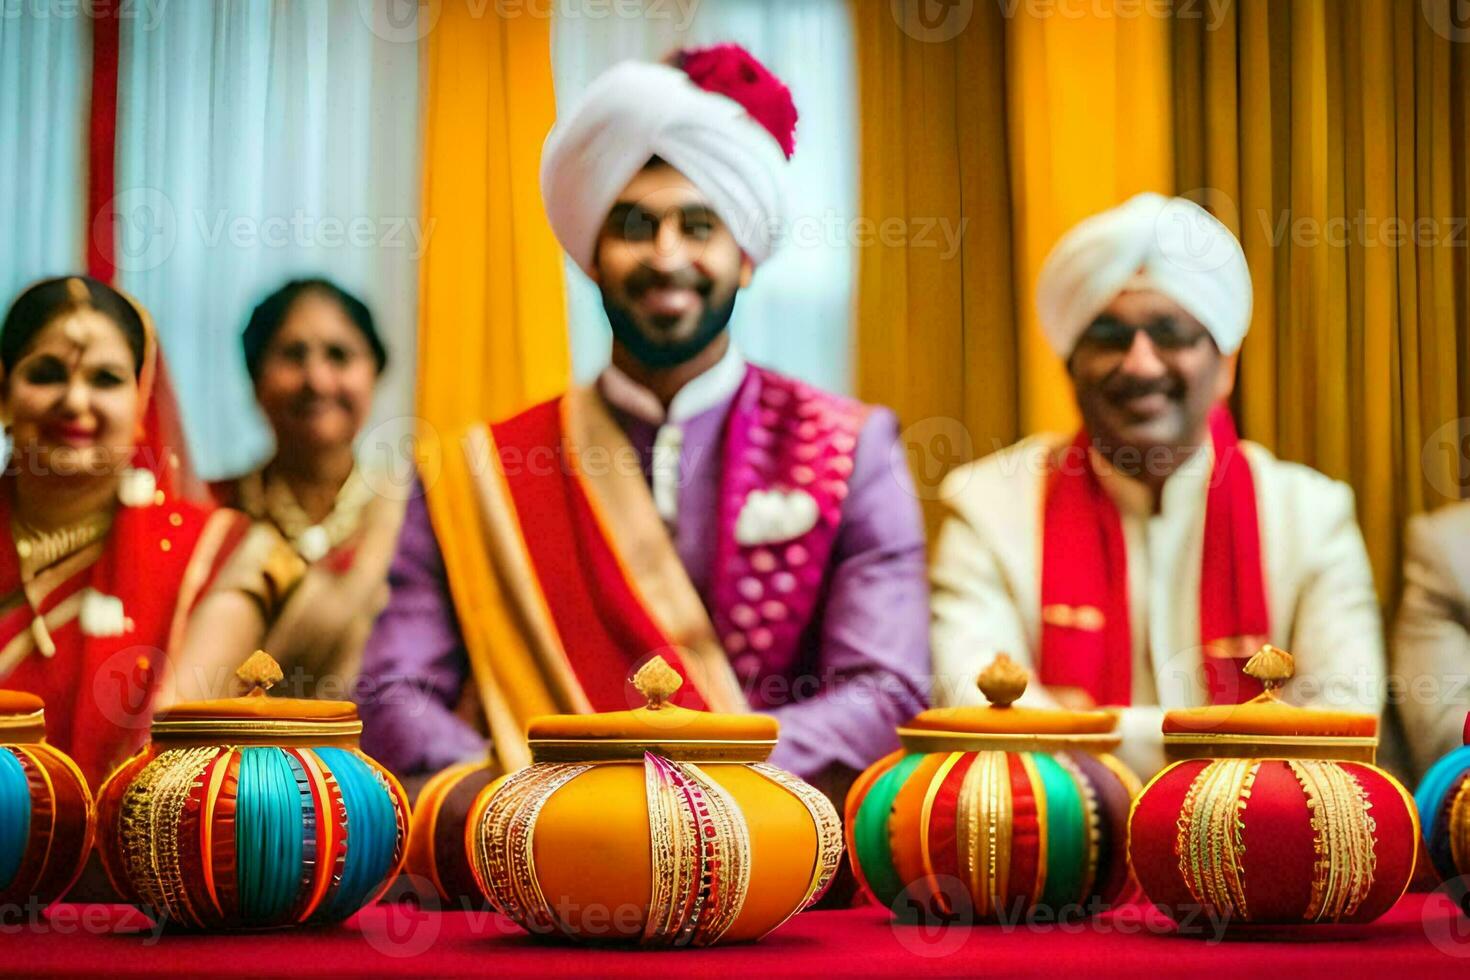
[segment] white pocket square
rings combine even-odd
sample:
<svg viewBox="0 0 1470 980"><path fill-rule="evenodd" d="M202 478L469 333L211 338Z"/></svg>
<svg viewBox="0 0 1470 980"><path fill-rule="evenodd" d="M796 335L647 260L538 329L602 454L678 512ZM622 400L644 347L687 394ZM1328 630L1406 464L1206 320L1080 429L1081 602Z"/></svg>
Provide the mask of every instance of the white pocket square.
<svg viewBox="0 0 1470 980"><path fill-rule="evenodd" d="M736 542L743 547L787 541L803 535L814 527L818 518L818 506L814 498L803 489L789 490L753 490L747 495L737 519L734 533Z"/></svg>

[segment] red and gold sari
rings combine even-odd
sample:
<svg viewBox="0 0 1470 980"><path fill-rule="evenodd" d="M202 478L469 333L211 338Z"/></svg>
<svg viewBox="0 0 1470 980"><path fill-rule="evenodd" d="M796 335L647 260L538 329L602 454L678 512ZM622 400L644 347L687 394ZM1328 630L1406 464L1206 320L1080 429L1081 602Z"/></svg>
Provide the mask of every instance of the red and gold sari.
<svg viewBox="0 0 1470 980"><path fill-rule="evenodd" d="M138 380L144 421L130 470L122 475L133 491L110 515L100 512L85 530L53 535L43 556L12 520L16 479L8 473L0 479L0 688L28 691L45 699L48 742L73 756L93 787L146 741L156 694L167 667L180 651L189 615L212 589L239 588L268 603L282 578L271 566L274 554L269 542L251 541L251 523L244 515L187 502L175 490L183 473L174 410L165 385L158 385L158 354L148 315L139 307L146 333L144 364Z"/></svg>
<svg viewBox="0 0 1470 980"><path fill-rule="evenodd" d="M46 701L47 741L72 756L94 786L145 742L160 674L179 647L189 612L215 581L223 565L250 529L243 515L171 499L148 507L119 507L108 535L41 570L25 586L10 517L13 495L12 480L0 481L0 686L34 693ZM92 620L116 618L93 612L121 602L122 626ZM47 644L35 621L43 620Z"/></svg>

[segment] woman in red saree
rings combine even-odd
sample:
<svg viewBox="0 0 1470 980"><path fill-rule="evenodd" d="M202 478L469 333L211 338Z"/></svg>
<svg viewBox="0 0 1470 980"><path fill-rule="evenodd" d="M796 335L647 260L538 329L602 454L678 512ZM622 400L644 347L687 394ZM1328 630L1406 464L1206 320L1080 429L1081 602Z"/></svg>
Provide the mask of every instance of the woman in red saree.
<svg viewBox="0 0 1470 980"><path fill-rule="evenodd" d="M299 573L299 564L278 536L258 532L242 514L195 505L176 496L180 460L168 447L165 436L178 431L161 381L157 344L148 315L139 305L102 282L82 276L36 282L17 298L0 329L0 405L12 445L11 457L0 480L0 687L33 692L46 700L47 741L72 755L94 787L145 741L153 712L162 700L214 686L210 678L195 677L209 664L238 663L258 644L283 594Z"/></svg>

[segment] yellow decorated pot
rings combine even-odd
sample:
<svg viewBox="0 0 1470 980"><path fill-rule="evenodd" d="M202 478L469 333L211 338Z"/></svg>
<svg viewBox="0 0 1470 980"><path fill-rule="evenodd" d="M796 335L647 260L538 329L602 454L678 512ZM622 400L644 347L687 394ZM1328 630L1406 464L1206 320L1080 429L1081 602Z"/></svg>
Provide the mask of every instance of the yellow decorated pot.
<svg viewBox="0 0 1470 980"><path fill-rule="evenodd" d="M23 906L36 901L44 906L58 899L78 878L91 848L93 832L93 801L84 777L70 757L45 743L44 707L41 699L23 692L0 691L0 906Z"/></svg>
<svg viewBox="0 0 1470 980"><path fill-rule="evenodd" d="M1406 890L1414 870L1418 832L1417 813L1406 791L1391 775L1375 766L1378 721L1374 715L1300 708L1280 702L1277 690L1292 673L1291 655L1268 646L1251 658L1245 672L1263 683L1267 691L1248 703L1167 712L1162 727L1169 766L1152 779L1134 805L1129 828L1130 856L1138 879L1148 898L1176 920L1202 912L1228 924L1366 923L1388 910Z"/></svg>
<svg viewBox="0 0 1470 980"><path fill-rule="evenodd" d="M1108 752L1117 745L1115 714L1103 711L1069 711L1013 706L1028 682L1027 672L1002 654L979 678L990 707L934 709L923 712L898 731L904 748L874 764L855 781L845 805L849 857L865 892L903 918L939 917L947 921L1014 921L1036 909L1079 909L1088 914L1103 911L1131 891L1124 844L1126 816L1139 780Z"/></svg>
<svg viewBox="0 0 1470 980"><path fill-rule="evenodd" d="M586 942L678 947L759 939L822 895L840 862L842 842L837 813L824 796L801 780L766 763L777 736L776 720L760 715L721 715L689 710L667 703L681 678L657 656L635 674L634 683L648 699L647 707L605 714L548 716L531 721L528 734L534 765L494 781L480 795L471 812L465 840L474 877L493 905L531 933Z"/></svg>
<svg viewBox="0 0 1470 980"><path fill-rule="evenodd" d="M259 929L344 920L383 892L401 867L409 813L404 791L389 773L357 748L361 725L353 703L264 697L264 688L280 678L279 666L259 653L242 668L241 677L258 686L246 697L176 705L153 720L150 744L115 772L98 792L98 835L103 866L118 893L156 918L196 929Z"/></svg>
<svg viewBox="0 0 1470 980"><path fill-rule="evenodd" d="M1470 874L1470 715L1467 715L1464 732L1464 744L1436 762L1426 773L1415 794L1416 801L1423 825L1422 830L1429 857L1438 876L1446 880Z"/></svg>

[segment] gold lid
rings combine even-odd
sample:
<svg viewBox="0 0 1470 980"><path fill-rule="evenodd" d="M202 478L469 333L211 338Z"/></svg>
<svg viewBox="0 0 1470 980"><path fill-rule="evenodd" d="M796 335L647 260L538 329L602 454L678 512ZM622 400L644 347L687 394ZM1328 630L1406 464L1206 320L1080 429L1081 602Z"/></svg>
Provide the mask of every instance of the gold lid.
<svg viewBox="0 0 1470 980"><path fill-rule="evenodd" d="M1116 732L1117 715L1111 711L1029 707L1014 704L1024 694L1031 674L1005 653L999 653L977 678L977 685L990 704L984 707L972 706L928 709L897 730L904 747L911 752L966 751L994 750L1005 751L1052 751L1069 748L1108 752L1120 742Z"/></svg>
<svg viewBox="0 0 1470 980"><path fill-rule="evenodd" d="M1300 707L1280 701L1280 688L1294 675L1294 657L1285 651L1267 644L1249 659L1243 672L1262 683L1263 693L1245 703L1172 710L1165 714L1162 727L1168 761L1198 758L1244 757L1255 758L1318 758L1373 762L1377 745L1377 716L1365 713Z"/></svg>
<svg viewBox="0 0 1470 980"><path fill-rule="evenodd" d="M263 651L255 651L235 673L247 690L245 696L180 703L158 713L152 722L152 734L155 739L203 743L218 742L237 744L296 744L306 740L313 744L355 744L363 726L352 702L266 697L267 691L284 676L277 662Z"/></svg>
<svg viewBox="0 0 1470 980"><path fill-rule="evenodd" d="M28 744L42 741L45 734L44 703L41 698L28 692L0 690L0 744Z"/></svg>
<svg viewBox="0 0 1470 980"><path fill-rule="evenodd" d="M759 714L722 714L684 708L670 702L685 680L663 657L655 655L634 673L632 681L646 705L631 710L588 714L547 715L530 720L527 739L535 762L586 762L641 759L646 751L679 761L706 762L761 762L767 759L776 742L778 724L774 718Z"/></svg>

